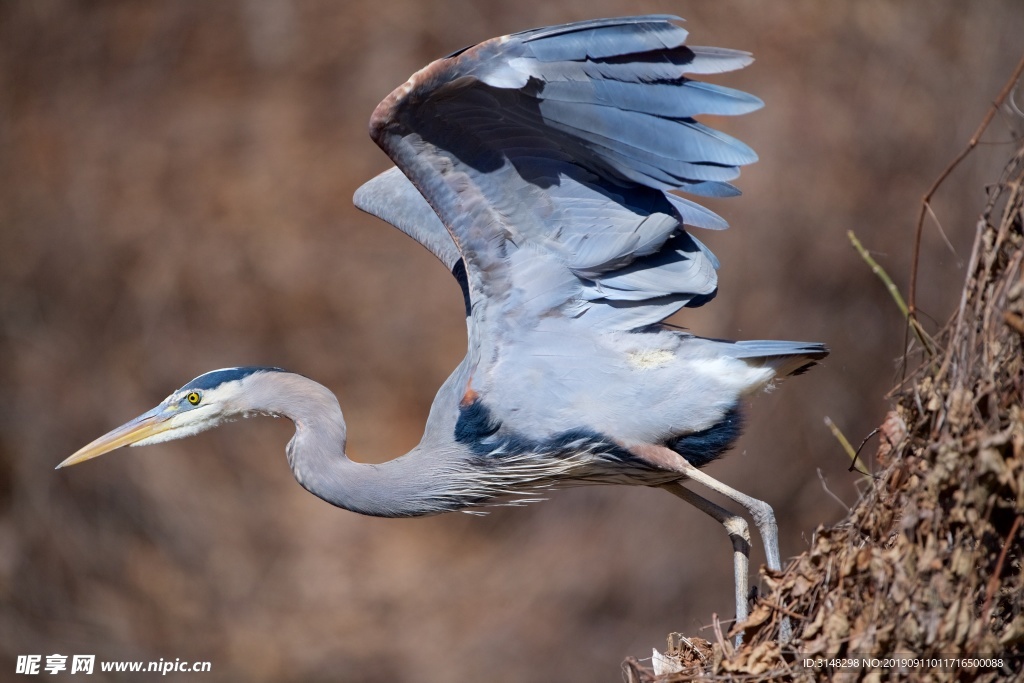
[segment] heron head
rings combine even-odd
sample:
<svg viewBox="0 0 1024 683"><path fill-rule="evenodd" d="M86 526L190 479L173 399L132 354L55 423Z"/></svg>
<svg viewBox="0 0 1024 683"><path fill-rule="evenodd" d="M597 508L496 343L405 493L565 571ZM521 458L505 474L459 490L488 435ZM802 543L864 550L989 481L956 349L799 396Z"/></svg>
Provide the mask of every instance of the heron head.
<svg viewBox="0 0 1024 683"><path fill-rule="evenodd" d="M121 447L148 445L188 437L216 426L227 420L254 410L252 401L246 399L248 386L263 372L284 372L280 368L257 367L237 367L212 371L199 376L171 394L156 407L93 441L57 465L58 469L94 458Z"/></svg>

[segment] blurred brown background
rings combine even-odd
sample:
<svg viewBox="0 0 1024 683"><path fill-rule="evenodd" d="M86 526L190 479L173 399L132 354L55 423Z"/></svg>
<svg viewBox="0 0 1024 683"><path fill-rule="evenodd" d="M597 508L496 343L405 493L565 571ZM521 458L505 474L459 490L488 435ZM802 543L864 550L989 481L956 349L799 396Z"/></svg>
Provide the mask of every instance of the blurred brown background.
<svg viewBox="0 0 1024 683"><path fill-rule="evenodd" d="M841 519L845 510L821 485L852 503L857 479L822 421L830 415L856 443L882 418L904 339L900 316L881 286L846 242L852 228L905 289L918 198L965 142L1024 49L1024 4L1017 0L699 2L394 0L166 2L3 1L0 13L0 680L11 677L16 654L96 654L99 659L212 660L208 681L485 681L616 680L625 655L648 656L670 630L706 636L712 613L732 615L730 544L713 522L662 492L605 488L567 490L531 508L413 520L378 520L332 509L295 485L282 453L292 425L256 419L182 442L122 452L58 473L54 465L89 440L154 405L173 389L206 369L245 364L280 365L316 378L338 393L349 423L353 457L383 461L415 444L434 392L465 351L461 297L449 274L413 241L350 206L354 189L389 164L366 136L366 120L377 102L429 60L482 39L530 27L599 16L671 11L687 17L692 43L750 49L759 60L749 69L712 80L759 94L768 106L754 115L715 123L750 143L763 158L738 180L745 196L711 204L734 225L726 233L700 234L722 259L720 296L712 305L675 320L707 336L826 341L834 353L821 367L752 402L748 435L711 473L776 506L785 557L802 551L816 526ZM953 251L930 225L925 240L920 304L926 313L944 321L961 284L975 218L1008 147L985 145L958 170L935 204ZM987 140L1008 140L1013 114L998 116Z"/></svg>

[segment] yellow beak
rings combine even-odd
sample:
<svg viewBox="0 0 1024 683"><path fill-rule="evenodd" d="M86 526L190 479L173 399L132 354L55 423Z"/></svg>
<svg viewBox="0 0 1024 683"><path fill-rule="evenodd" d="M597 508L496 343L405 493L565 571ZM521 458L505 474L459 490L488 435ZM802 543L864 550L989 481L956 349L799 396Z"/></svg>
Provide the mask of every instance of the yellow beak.
<svg viewBox="0 0 1024 683"><path fill-rule="evenodd" d="M176 411L168 411L161 405L152 410L111 431L85 446L56 466L57 469L83 462L107 453L123 446L128 446L166 431L170 428L169 419Z"/></svg>

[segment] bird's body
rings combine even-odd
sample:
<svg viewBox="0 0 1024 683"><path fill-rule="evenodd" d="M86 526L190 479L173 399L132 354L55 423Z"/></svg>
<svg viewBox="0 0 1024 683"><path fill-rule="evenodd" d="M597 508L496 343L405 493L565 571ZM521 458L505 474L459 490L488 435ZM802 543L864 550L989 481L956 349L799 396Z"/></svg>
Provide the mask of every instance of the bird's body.
<svg viewBox="0 0 1024 683"><path fill-rule="evenodd" d="M371 116L370 134L397 165L357 190L355 204L409 234L438 257L459 281L467 306L468 354L437 393L421 441L409 454L378 465L357 464L345 455L346 427L335 395L312 380L274 368L234 368L205 374L174 393L157 408L89 445L61 464L74 464L117 447L189 436L236 414L262 413L290 417L297 427L286 453L296 478L305 488L334 505L374 516L415 516L532 498L553 484L616 483L664 487L725 524L735 545L738 617L743 614L747 528L742 520L679 485L699 482L742 504L752 513L769 547L775 542L770 508L717 482L698 470L729 448L740 433L742 399L827 355L824 345L778 341L731 342L697 337L662 322L681 308L703 305L717 294L717 259L685 227L726 228L721 217L671 191L722 197L737 193L728 182L757 157L747 145L695 121L697 114L740 115L762 106L754 96L684 77L731 70L750 63L746 52L684 46L686 34L675 17L651 16L589 21L523 32L483 42L428 65L385 99ZM769 566L778 566L777 550L768 547Z"/></svg>

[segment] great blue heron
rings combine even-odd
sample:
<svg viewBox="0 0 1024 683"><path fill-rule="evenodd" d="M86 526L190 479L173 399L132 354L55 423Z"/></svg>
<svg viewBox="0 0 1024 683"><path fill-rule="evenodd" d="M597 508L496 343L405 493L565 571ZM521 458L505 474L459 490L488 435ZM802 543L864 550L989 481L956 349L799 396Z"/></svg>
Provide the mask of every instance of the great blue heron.
<svg viewBox="0 0 1024 683"><path fill-rule="evenodd" d="M749 534L745 520L683 486L696 482L743 506L752 517L764 541L768 568L780 569L776 524L770 507L715 480L699 469L726 451L741 433L740 400L779 378L800 372L829 353L823 344L780 341L726 341L701 338L662 323L671 313L708 302L717 293L717 258L683 226L723 229L727 223L714 213L669 191L709 196L736 195L730 180L757 157L746 144L697 122L694 115L742 115L763 105L751 95L684 77L735 70L752 61L747 52L687 46L678 16L642 16L588 21L520 32L481 43L429 64L386 98L371 115L370 135L397 165L359 188L354 203L417 239L449 268L463 289L468 317L468 355L437 392L419 445L402 457L377 465L355 463L345 455L346 427L338 402L330 390L303 376L276 368L242 367L213 371L192 380L153 409L82 448L57 467L80 463L122 446L150 444L190 436L237 416L264 414L293 419L297 431L285 451L296 479L305 489L334 505L367 515L394 517L426 515L480 506L496 500L529 500L552 485L614 483L665 488L725 525L733 544L737 619L746 616Z"/></svg>

